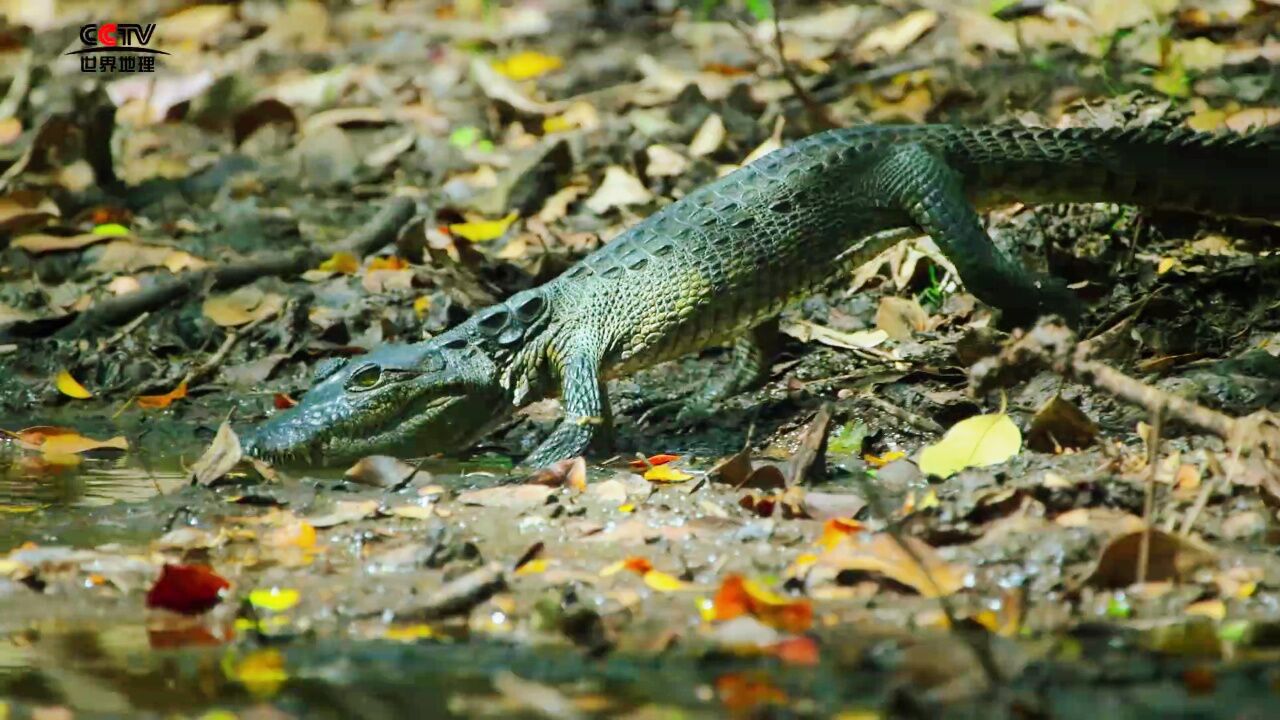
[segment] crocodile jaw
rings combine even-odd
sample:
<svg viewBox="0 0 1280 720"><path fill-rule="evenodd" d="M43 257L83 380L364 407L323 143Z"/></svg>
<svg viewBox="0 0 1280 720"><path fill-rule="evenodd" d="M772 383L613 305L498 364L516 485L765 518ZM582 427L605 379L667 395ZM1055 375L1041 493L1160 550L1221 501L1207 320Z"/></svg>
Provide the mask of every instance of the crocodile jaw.
<svg viewBox="0 0 1280 720"><path fill-rule="evenodd" d="M349 361L337 371L327 375L302 397L298 405L243 433L242 447L248 455L287 465L329 466L347 463L372 454L420 456L463 449L509 414L511 405L497 379L498 371L481 353L449 354L432 341L410 345L388 345Z"/></svg>

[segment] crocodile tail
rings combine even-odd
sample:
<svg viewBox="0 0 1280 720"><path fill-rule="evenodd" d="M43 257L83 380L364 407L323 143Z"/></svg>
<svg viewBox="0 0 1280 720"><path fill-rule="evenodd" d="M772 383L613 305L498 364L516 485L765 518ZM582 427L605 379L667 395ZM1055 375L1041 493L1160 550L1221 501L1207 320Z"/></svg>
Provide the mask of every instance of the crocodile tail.
<svg viewBox="0 0 1280 720"><path fill-rule="evenodd" d="M947 153L980 178L979 200L1017 199L1038 202L1114 202L1240 218L1280 221L1280 132L1273 130L1245 133L1203 133L1180 127L1169 130L1150 128L1118 129L1081 128L1047 129L1006 126L972 131L988 137L952 145ZM993 157L988 147L999 147L999 157ZM974 141L985 151L975 154Z"/></svg>

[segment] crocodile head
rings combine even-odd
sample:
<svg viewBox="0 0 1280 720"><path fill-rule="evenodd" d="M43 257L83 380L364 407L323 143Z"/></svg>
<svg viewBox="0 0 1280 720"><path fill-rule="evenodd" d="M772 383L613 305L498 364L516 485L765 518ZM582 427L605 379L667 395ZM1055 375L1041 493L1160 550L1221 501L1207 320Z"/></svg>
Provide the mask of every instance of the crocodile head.
<svg viewBox="0 0 1280 720"><path fill-rule="evenodd" d="M529 380L531 367L515 358L535 345L534 339L548 324L545 291L536 288L517 294L504 303L484 309L454 328L422 343L383 345L363 356L323 362L316 372L312 387L296 405L241 435L242 446L248 454L276 462L334 466L374 454L421 456L464 449L509 415L514 406L542 392L537 379ZM538 353L523 353L526 358Z"/></svg>
<svg viewBox="0 0 1280 720"><path fill-rule="evenodd" d="M511 405L499 381L499 372L489 356L446 334L421 343L384 345L367 354L347 359L328 359L317 368L312 387L296 406L280 413L241 436L245 453L279 463L329 465L349 462L374 453L419 456L465 448L507 414Z"/></svg>

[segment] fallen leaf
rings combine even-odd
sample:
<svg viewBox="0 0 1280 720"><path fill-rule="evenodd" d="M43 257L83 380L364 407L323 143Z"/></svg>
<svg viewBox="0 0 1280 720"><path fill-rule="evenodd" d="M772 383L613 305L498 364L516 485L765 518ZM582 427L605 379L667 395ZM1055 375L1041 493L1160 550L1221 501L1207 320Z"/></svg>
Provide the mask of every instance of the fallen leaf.
<svg viewBox="0 0 1280 720"><path fill-rule="evenodd" d="M353 253L346 251L338 251L322 262L317 269L321 271L326 272L345 274L355 274L359 269L360 260Z"/></svg>
<svg viewBox="0 0 1280 720"><path fill-rule="evenodd" d="M533 79L563 67L563 60L559 57L545 54L535 51L523 51L502 60L497 60L492 63L494 70L506 77L518 81Z"/></svg>
<svg viewBox="0 0 1280 720"><path fill-rule="evenodd" d="M683 175L688 170L689 162L684 156L664 145L654 144L646 149L647 163L645 167L645 174L650 177L677 177Z"/></svg>
<svg viewBox="0 0 1280 720"><path fill-rule="evenodd" d="M237 659L234 654L224 658L223 667L227 678L241 683L250 694L258 698L268 698L274 696L289 679L289 675L285 658L281 651L275 648L251 650L245 657Z"/></svg>
<svg viewBox="0 0 1280 720"><path fill-rule="evenodd" d="M889 339L889 335L883 330L864 330L852 332L844 332L806 321L784 323L780 325L780 331L803 342L816 342L833 347L844 349L867 349L875 347Z"/></svg>
<svg viewBox="0 0 1280 720"><path fill-rule="evenodd" d="M854 517L867 505L866 500L857 495L846 493L833 493L809 491L804 494L802 505L807 516L816 520L831 520Z"/></svg>
<svg viewBox="0 0 1280 720"><path fill-rule="evenodd" d="M461 493L457 499L461 504L513 510L526 510L545 505L556 490L545 485L523 484L519 485L503 486L473 490Z"/></svg>
<svg viewBox="0 0 1280 720"><path fill-rule="evenodd" d="M1150 535L1145 582L1175 582L1188 577L1195 570L1212 561L1214 554L1209 547L1198 542L1153 528L1149 531ZM1104 548L1095 565L1084 582L1094 587L1114 589L1126 588L1138 581L1138 568L1140 551L1144 530L1137 530L1116 535Z"/></svg>
<svg viewBox="0 0 1280 720"><path fill-rule="evenodd" d="M70 236L58 236L40 233L33 233L16 238L11 241L11 245L27 251L32 254L42 254L52 252L80 249L99 242L116 239L116 236L104 234L86 233Z"/></svg>
<svg viewBox="0 0 1280 720"><path fill-rule="evenodd" d="M220 426L211 444L191 468L193 482L200 485L208 486L225 476L241 459L243 454L239 438L232 429L229 422L224 421Z"/></svg>
<svg viewBox="0 0 1280 720"><path fill-rule="evenodd" d="M921 471L944 479L966 468L985 467L1002 463L1019 453L1022 442L1021 433L1009 416L1003 413L994 413L974 416L961 421L948 430L940 441L923 449L918 465Z"/></svg>
<svg viewBox="0 0 1280 720"><path fill-rule="evenodd" d="M52 426L34 426L18 431L15 435L24 448L38 451L47 456L59 456L76 455L86 452L103 449L128 450L128 441L122 435L105 440L97 440L83 436L71 429Z"/></svg>
<svg viewBox="0 0 1280 720"><path fill-rule="evenodd" d="M906 298L895 296L886 296L881 298L875 317L876 327L894 340L906 340L916 333L928 328L929 315L914 298Z"/></svg>
<svg viewBox="0 0 1280 720"><path fill-rule="evenodd" d="M424 471L419 471L412 465L392 456L375 455L362 458L344 472L344 478L352 482L375 487L386 488L397 486L415 481L430 482L431 474Z"/></svg>
<svg viewBox="0 0 1280 720"><path fill-rule="evenodd" d="M254 608L271 612L282 612L295 606L300 600L301 596L298 590L290 588L269 587L271 588L258 588L251 591L248 597L248 601Z"/></svg>
<svg viewBox="0 0 1280 720"><path fill-rule="evenodd" d="M642 459L638 458L629 462L629 467L637 472L646 470L655 466L668 464L680 459L679 455L660 453Z"/></svg>
<svg viewBox="0 0 1280 720"><path fill-rule="evenodd" d="M502 218L495 220L475 220L462 223L448 225L450 232L472 242L488 242L502 237L518 217L518 213L512 211Z"/></svg>
<svg viewBox="0 0 1280 720"><path fill-rule="evenodd" d="M648 203L653 200L653 196L640 180L618 165L607 167L603 181L592 196L585 201L586 207L598 215L602 215L614 208Z"/></svg>
<svg viewBox="0 0 1280 720"><path fill-rule="evenodd" d="M377 512L379 505L377 500L368 500L364 501L337 501L329 512L323 515L307 518L313 527L321 529L368 518Z"/></svg>
<svg viewBox="0 0 1280 720"><path fill-rule="evenodd" d="M1040 452L1059 452L1064 449L1075 449L1087 447L1095 441L1099 430L1097 425L1073 403L1056 394L1034 415L1028 431L1026 441L1027 446Z"/></svg>
<svg viewBox="0 0 1280 720"><path fill-rule="evenodd" d="M916 10L894 22L867 33L854 49L854 57L860 61L867 61L878 55L894 55L900 53L938 24L939 14L932 10Z"/></svg>
<svg viewBox="0 0 1280 720"><path fill-rule="evenodd" d="M66 370L60 370L55 377L55 387L64 395L76 399L88 399L93 397L93 394L82 385Z"/></svg>
<svg viewBox="0 0 1280 720"><path fill-rule="evenodd" d="M659 483L680 483L688 481L694 477L692 474L684 472L667 464L652 467L644 473L644 478L650 482Z"/></svg>
<svg viewBox="0 0 1280 720"><path fill-rule="evenodd" d="M777 594L760 583L732 573L724 578L712 601L711 620L721 623L745 615L749 615L772 627L791 633L803 633L813 625L813 609L810 602L803 600L793 600Z"/></svg>
<svg viewBox="0 0 1280 720"><path fill-rule="evenodd" d="M899 538L884 532L873 534L850 534L820 555L816 564L838 571L860 571L876 573L915 590L926 598L950 595L964 587L967 568L945 562L934 548L919 539L907 536ZM911 551L904 548L904 542Z"/></svg>
<svg viewBox="0 0 1280 720"><path fill-rule="evenodd" d="M161 409L166 408L175 400L187 397L187 383L183 379L176 388L168 393L160 395L144 395L136 397L137 406L147 409Z"/></svg>
<svg viewBox="0 0 1280 720"><path fill-rule="evenodd" d="M554 487L567 486L579 492L586 490L586 466L585 459L581 456L559 461L548 467L539 469L526 480L526 482Z"/></svg>
<svg viewBox="0 0 1280 720"><path fill-rule="evenodd" d="M720 114L713 113L706 118L691 140L687 150L691 157L703 157L713 153L724 143L727 132Z"/></svg>
<svg viewBox="0 0 1280 720"><path fill-rule="evenodd" d="M230 293L209 296L202 305L202 314L221 327L236 327L274 315L284 308L284 297L275 293L266 293L252 286L246 286Z"/></svg>
<svg viewBox="0 0 1280 720"><path fill-rule="evenodd" d="M146 595L146 606L150 608L160 608L184 614L198 614L208 611L218 604L230 586L229 582L206 565L176 565L166 564L163 568L161 574Z"/></svg>

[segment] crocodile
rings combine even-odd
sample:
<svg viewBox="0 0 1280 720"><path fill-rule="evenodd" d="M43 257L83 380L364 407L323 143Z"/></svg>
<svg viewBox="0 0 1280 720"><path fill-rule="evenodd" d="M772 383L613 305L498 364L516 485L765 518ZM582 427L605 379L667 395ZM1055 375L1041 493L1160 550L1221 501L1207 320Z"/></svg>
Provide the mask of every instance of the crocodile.
<svg viewBox="0 0 1280 720"><path fill-rule="evenodd" d="M730 371L696 392L689 407L704 407L760 379L767 366L766 339L781 309L848 276L849 271L907 235L929 234L953 264L968 291L1000 312L1006 324L1025 325L1048 313L1078 321L1083 305L1061 281L1028 272L993 246L978 211L1003 203L1111 202L1273 222L1280 221L1280 144L1272 134L1206 134L1183 129L1034 128L1010 126L870 125L827 131L795 142L692 192L635 225L552 280L476 312L457 326L423 342L383 345L360 357L322 362L300 403L243 434L246 452L277 461L334 464L377 453L424 455L464 450L523 404L559 394L565 418L524 462L534 468L583 453L607 434L612 419L605 381L716 344L732 342Z"/></svg>

